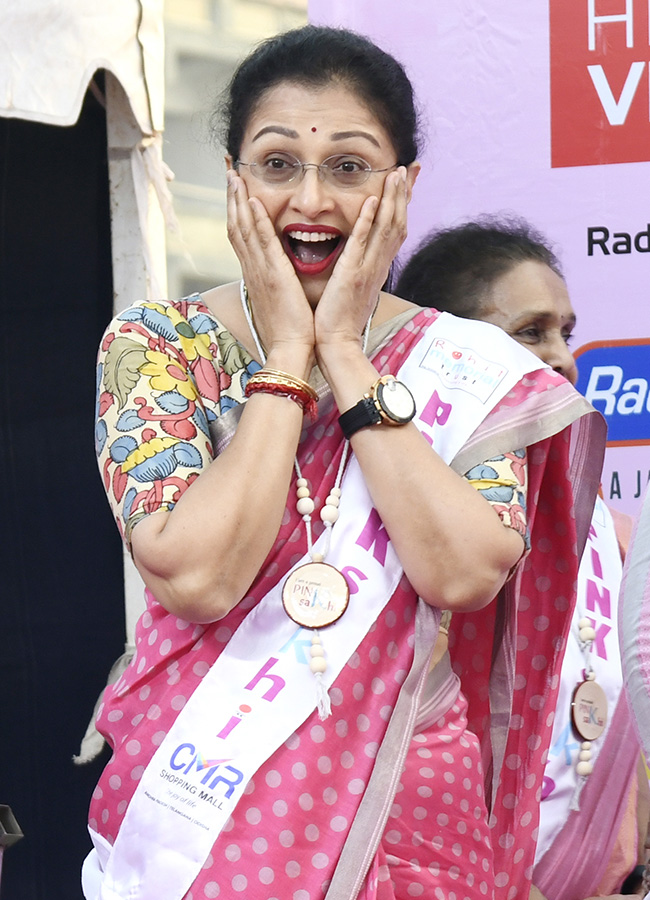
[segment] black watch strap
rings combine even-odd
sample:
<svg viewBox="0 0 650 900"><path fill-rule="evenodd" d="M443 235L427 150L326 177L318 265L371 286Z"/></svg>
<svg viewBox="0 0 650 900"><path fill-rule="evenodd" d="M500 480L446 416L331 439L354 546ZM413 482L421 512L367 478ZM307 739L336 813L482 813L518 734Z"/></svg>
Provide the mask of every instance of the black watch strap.
<svg viewBox="0 0 650 900"><path fill-rule="evenodd" d="M368 397L364 397L356 404L341 415L338 420L345 438L348 439L358 431L363 428L380 423L382 418L374 400Z"/></svg>

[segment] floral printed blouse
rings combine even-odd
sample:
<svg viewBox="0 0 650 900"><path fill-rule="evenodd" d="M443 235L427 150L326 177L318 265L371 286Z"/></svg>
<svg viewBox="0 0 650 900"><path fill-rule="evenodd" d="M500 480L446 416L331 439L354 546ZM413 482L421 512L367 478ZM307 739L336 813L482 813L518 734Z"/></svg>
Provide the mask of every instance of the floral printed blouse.
<svg viewBox="0 0 650 900"><path fill-rule="evenodd" d="M133 527L148 514L172 510L182 494L210 463L214 455L210 424L232 407L245 402L244 389L248 379L260 366L228 332L196 295L177 301L146 302L132 306L116 316L104 334L98 355L95 444L101 475L119 530L128 546ZM505 525L518 530L529 547L526 519L526 450L519 450L489 460L471 469L464 477L491 503Z"/></svg>

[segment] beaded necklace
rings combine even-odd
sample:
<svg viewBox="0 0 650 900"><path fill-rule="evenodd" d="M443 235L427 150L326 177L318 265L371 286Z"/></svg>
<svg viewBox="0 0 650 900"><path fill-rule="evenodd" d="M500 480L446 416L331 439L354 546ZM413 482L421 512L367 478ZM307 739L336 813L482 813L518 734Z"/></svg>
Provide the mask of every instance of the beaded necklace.
<svg viewBox="0 0 650 900"><path fill-rule="evenodd" d="M590 775L593 770L591 742L598 739L605 730L607 722L607 699L604 691L596 680L596 674L592 664L592 649L596 634L589 618L583 617L578 620L577 638L585 663L583 681L576 686L572 697L571 710L574 729L582 740L576 770L577 775L582 779Z"/></svg>
<svg viewBox="0 0 650 900"><path fill-rule="evenodd" d="M303 477L297 456L293 457L296 474L297 512L301 515L305 526L309 561L290 572L283 586L282 597L285 612L297 624L311 631L310 670L315 676L319 716L324 719L331 714L331 702L322 678L328 667L318 629L332 624L344 614L349 602L349 586L343 574L333 566L325 562L330 548L332 528L338 519L342 480L349 453L349 440L345 440L334 485L329 492L320 513L325 530L325 541L321 552L313 550L312 517L315 507L307 480ZM246 285L242 279L240 286L240 295L243 311L262 364L266 364L266 355L255 327ZM364 328L362 348L365 355L367 348L372 318L372 313Z"/></svg>

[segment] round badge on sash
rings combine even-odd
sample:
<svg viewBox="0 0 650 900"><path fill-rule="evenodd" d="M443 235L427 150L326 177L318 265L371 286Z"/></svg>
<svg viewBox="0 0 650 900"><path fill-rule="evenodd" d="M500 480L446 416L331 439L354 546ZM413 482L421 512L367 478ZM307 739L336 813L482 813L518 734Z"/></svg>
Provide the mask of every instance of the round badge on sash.
<svg viewBox="0 0 650 900"><path fill-rule="evenodd" d="M607 699L604 691L595 680L585 680L576 687L572 700L572 718L575 731L583 740L588 741L596 740L605 730L607 723Z"/></svg>
<svg viewBox="0 0 650 900"><path fill-rule="evenodd" d="M287 615L297 624L307 628L322 628L335 622L344 614L349 602L349 587L344 575L333 566L322 562L311 562L297 568L287 578L282 590L282 600Z"/></svg>

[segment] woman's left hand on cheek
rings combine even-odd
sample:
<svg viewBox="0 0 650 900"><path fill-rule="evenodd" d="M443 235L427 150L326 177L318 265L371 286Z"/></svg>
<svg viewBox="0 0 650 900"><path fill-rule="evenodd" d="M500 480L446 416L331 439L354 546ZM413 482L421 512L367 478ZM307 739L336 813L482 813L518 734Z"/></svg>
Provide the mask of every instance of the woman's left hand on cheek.
<svg viewBox="0 0 650 900"><path fill-rule="evenodd" d="M392 263L406 236L406 215L407 205L406 170L402 166L385 179L381 200L371 196L364 201L357 220L320 300L315 315L316 337L317 344L334 340L359 340L368 319L376 305L381 288L385 281Z"/></svg>

